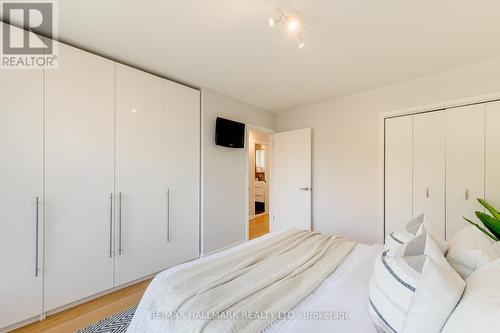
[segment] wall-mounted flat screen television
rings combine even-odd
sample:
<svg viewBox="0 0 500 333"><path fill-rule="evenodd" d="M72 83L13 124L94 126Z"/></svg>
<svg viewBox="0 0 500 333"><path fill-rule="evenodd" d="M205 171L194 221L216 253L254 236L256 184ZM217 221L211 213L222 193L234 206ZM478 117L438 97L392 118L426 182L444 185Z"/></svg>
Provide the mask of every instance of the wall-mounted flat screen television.
<svg viewBox="0 0 500 333"><path fill-rule="evenodd" d="M216 145L233 148L244 148L245 130L245 124L241 123L218 117L217 116L216 122L215 141Z"/></svg>

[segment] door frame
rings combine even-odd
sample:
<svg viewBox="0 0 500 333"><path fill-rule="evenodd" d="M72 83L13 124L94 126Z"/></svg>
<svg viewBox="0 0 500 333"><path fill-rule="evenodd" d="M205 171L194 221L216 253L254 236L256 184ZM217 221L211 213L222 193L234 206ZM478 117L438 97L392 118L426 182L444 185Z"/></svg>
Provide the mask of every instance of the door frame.
<svg viewBox="0 0 500 333"><path fill-rule="evenodd" d="M245 130L245 166L246 170L245 174L246 180L245 182L246 186L246 191L245 198L246 196L245 221L246 230L245 232L246 236L245 240L249 241L249 235L250 215L249 204L250 200L249 191L250 187L249 176L249 169L250 165L249 156L249 131L252 130L268 134L270 138L269 142L256 141L256 143L264 144L268 145L268 156L266 156L267 163L269 163L268 167L269 173L267 176L267 182L269 197L267 201L267 205L266 209L269 217L269 224L271 223L270 218L272 211L271 201L272 177L272 165L273 143L272 135L278 131L271 129L263 127L247 124Z"/></svg>
<svg viewBox="0 0 500 333"><path fill-rule="evenodd" d="M385 123L386 119L405 116L441 111L453 108L500 101L500 91L462 98L454 99L436 103L394 110L382 113L379 116L379 141L378 158L379 176L378 189L379 193L377 220L379 227L379 239L383 242L385 242L385 164Z"/></svg>

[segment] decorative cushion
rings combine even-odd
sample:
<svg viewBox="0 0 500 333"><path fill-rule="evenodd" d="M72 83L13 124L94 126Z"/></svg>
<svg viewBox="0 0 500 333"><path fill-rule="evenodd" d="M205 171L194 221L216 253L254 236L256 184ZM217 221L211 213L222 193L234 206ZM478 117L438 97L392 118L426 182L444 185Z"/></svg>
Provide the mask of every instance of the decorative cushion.
<svg viewBox="0 0 500 333"><path fill-rule="evenodd" d="M407 223L404 229L395 231L390 233L386 236L385 249L392 249L397 247L410 241L424 232L428 232L440 248L442 253L445 254L448 246L446 242L439 235L435 230L427 219L424 214L422 214Z"/></svg>
<svg viewBox="0 0 500 333"><path fill-rule="evenodd" d="M459 301L464 289L465 283L446 260L441 250L429 233L424 232L408 242L396 248L385 250L375 261L374 273L370 281L369 290L369 310L374 323L380 332L429 333L439 333L446 321Z"/></svg>
<svg viewBox="0 0 500 333"><path fill-rule="evenodd" d="M466 288L462 299L455 310L450 317L442 331L444 333L487 333L500 332L500 258L482 267L473 273L466 281Z"/></svg>
<svg viewBox="0 0 500 333"><path fill-rule="evenodd" d="M457 234L448 243L449 247L446 257L451 266L456 270L463 279L467 278L479 268L499 258L499 255L496 251L495 247L499 248L497 243L484 234L474 226L470 226Z"/></svg>

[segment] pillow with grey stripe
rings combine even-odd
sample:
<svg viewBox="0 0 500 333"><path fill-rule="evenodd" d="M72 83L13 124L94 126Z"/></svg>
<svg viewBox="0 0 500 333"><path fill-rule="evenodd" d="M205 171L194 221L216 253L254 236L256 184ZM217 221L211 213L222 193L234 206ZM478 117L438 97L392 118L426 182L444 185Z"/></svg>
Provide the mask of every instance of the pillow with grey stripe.
<svg viewBox="0 0 500 333"><path fill-rule="evenodd" d="M442 253L445 254L447 250L448 246L446 242L439 236L438 232L434 229L429 221L424 214L422 214L411 220L405 225L404 229L398 230L390 233L386 236L385 245L385 249L390 249L395 248L401 245L406 243L425 232L428 232L433 239L437 244L441 250Z"/></svg>
<svg viewBox="0 0 500 333"><path fill-rule="evenodd" d="M465 284L462 279L448 263L438 245L428 232L424 232L405 244L392 249L386 249L375 261L374 272L369 284L369 311L375 325L380 332L401 333L439 333L460 299L464 290Z"/></svg>

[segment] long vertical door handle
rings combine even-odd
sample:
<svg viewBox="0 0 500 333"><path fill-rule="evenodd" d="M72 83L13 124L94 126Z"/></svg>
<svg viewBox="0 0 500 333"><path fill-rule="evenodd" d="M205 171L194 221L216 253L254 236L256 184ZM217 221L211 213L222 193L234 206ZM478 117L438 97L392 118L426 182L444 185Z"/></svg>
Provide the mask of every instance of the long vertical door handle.
<svg viewBox="0 0 500 333"><path fill-rule="evenodd" d="M167 225L167 242L170 242L170 189L167 189L167 193L166 191L167 196L166 201L167 207L166 211Z"/></svg>
<svg viewBox="0 0 500 333"><path fill-rule="evenodd" d="M38 277L38 270L39 250L39 202L39 198L37 195L35 199L36 206L35 213L35 229L36 233L35 242L35 277Z"/></svg>
<svg viewBox="0 0 500 333"><path fill-rule="evenodd" d="M110 198L109 196L110 201L110 205L109 224L109 234L110 232L109 241L109 257L112 258L112 246L113 220L113 193L110 193Z"/></svg>
<svg viewBox="0 0 500 333"><path fill-rule="evenodd" d="M119 240L118 249L119 255L122 255L122 194L123 193L119 192Z"/></svg>
<svg viewBox="0 0 500 333"><path fill-rule="evenodd" d="M469 200L469 191L470 190L466 189L465 194L465 200Z"/></svg>
<svg viewBox="0 0 500 333"><path fill-rule="evenodd" d="M426 198L429 198L429 188L426 188Z"/></svg>

